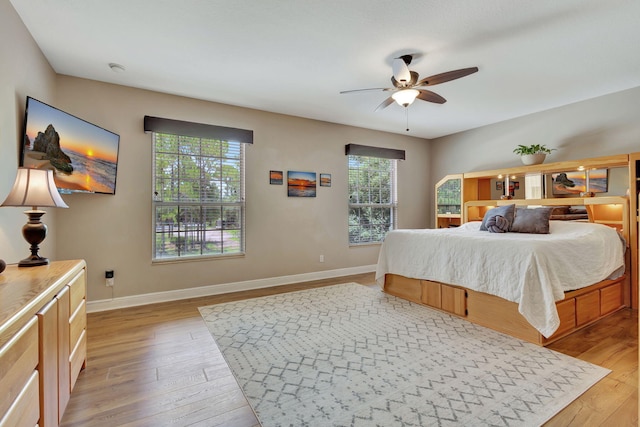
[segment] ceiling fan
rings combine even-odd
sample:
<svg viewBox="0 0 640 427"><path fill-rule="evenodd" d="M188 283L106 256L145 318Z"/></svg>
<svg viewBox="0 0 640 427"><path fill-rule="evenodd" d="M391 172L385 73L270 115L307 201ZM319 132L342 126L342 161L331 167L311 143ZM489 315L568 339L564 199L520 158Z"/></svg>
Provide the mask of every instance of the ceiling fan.
<svg viewBox="0 0 640 427"><path fill-rule="evenodd" d="M413 103L415 99L441 104L445 103L447 99L423 87L436 85L467 76L478 71L478 67L473 67L449 71L424 78L419 80L419 73L409 70L409 65L413 59L413 55L407 54L394 59L392 65L393 74L391 80L394 88L375 88L351 90L339 92L342 94L366 91L392 91L393 93L378 106L375 111L381 110L392 104L394 101L403 107L407 107Z"/></svg>

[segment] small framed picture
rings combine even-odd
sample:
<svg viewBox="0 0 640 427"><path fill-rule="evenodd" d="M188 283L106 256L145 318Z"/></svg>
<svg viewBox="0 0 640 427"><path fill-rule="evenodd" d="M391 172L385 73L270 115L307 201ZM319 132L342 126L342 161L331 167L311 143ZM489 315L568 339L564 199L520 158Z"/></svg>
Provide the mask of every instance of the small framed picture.
<svg viewBox="0 0 640 427"><path fill-rule="evenodd" d="M270 170L269 175L269 183L272 185L283 185L283 171L280 171Z"/></svg>
<svg viewBox="0 0 640 427"><path fill-rule="evenodd" d="M496 181L495 186L497 191L503 191L503 185L504 185L503 181Z"/></svg>
<svg viewBox="0 0 640 427"><path fill-rule="evenodd" d="M320 186L323 187L331 187L331 174L321 173L320 174Z"/></svg>

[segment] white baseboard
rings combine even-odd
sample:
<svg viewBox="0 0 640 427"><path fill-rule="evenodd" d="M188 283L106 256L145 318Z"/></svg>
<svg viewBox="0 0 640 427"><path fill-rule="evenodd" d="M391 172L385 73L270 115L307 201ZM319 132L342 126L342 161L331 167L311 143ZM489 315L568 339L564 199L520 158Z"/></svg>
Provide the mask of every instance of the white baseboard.
<svg viewBox="0 0 640 427"><path fill-rule="evenodd" d="M87 301L87 313L97 312L129 307L207 296L278 286L295 283L325 279L372 272L376 270L376 265L362 266L285 276L214 285L170 291L150 293L116 298L105 300Z"/></svg>

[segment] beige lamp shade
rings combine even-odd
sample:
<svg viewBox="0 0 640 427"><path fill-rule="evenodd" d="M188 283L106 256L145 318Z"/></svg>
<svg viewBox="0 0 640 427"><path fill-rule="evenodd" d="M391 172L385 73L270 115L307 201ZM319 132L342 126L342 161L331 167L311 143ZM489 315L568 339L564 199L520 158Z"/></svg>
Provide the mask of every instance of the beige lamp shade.
<svg viewBox="0 0 640 427"><path fill-rule="evenodd" d="M68 207L57 190L53 176L53 171L49 170L28 168L18 168L17 175L13 187L5 200L1 206L13 206L17 207L28 206L32 206L34 210L38 207L57 207L68 208Z"/></svg>
<svg viewBox="0 0 640 427"><path fill-rule="evenodd" d="M18 263L18 267L34 267L49 264L49 259L39 256L39 244L46 238L47 228L41 221L41 217L46 213L37 207L59 207L68 208L58 192L53 177L53 171L49 170L28 168L18 168L17 175L11 191L1 206L7 206L22 207L29 206L33 208L24 212L29 219L22 229L23 236L30 245L31 255Z"/></svg>

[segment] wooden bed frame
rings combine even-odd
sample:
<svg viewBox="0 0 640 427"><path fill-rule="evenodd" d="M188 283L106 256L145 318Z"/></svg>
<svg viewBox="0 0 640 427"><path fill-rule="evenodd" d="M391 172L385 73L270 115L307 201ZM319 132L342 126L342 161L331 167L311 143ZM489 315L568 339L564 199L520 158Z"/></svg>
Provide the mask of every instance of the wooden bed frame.
<svg viewBox="0 0 640 427"><path fill-rule="evenodd" d="M606 280L578 290L566 292L564 299L556 302L561 324L552 337L546 338L535 329L518 311L518 304L499 297L453 285L389 274L385 276L384 291L392 295L454 314L472 322L539 345L547 345L558 339L568 335L630 305L629 267L630 263L629 250L625 254L627 270L623 276L614 280ZM624 197L599 197L597 198L586 198L526 200L476 201L466 203L464 217L474 219L481 218L487 210L495 206L515 203L519 206L532 205L557 206L585 206L589 215L589 222L600 222L617 228L628 242L629 219L628 199ZM594 221L596 209L600 220Z"/></svg>

